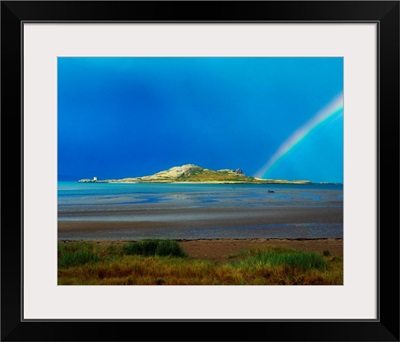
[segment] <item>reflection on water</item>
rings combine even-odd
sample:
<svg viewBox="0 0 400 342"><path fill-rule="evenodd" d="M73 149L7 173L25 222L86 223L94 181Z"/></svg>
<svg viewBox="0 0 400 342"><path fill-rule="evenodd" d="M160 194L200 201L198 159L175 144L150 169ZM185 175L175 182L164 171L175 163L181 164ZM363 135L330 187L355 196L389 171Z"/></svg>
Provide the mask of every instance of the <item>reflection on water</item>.
<svg viewBox="0 0 400 342"><path fill-rule="evenodd" d="M141 209L177 207L182 208L232 207L277 206L305 206L309 205L316 206L339 206L343 206L343 186L327 184L293 185L273 184L171 184L119 184L59 182L58 193L58 207L59 213L70 211L78 211L86 209L94 210ZM267 191L274 190L273 194Z"/></svg>
<svg viewBox="0 0 400 342"><path fill-rule="evenodd" d="M58 182L58 218L60 222L89 221L102 222L140 222L159 222L161 227L163 222L177 222L168 228L143 228L135 226L130 229L89 232L80 231L71 233L59 232L59 239L131 239L154 238L193 239L212 238L314 238L343 237L343 217L336 222L322 223L302 219L301 223L270 224L265 219L265 212L276 212L275 208L326 208L326 213L330 210L343 208L343 186L327 184L294 185L272 184L150 184L121 184ZM244 220L252 218L250 225L243 225Z"/></svg>

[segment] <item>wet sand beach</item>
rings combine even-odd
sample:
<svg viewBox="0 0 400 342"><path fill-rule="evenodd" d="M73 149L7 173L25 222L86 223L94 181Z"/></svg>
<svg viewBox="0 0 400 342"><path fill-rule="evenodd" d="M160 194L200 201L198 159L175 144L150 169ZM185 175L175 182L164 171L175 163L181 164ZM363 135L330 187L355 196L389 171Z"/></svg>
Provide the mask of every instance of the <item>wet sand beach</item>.
<svg viewBox="0 0 400 342"><path fill-rule="evenodd" d="M189 239L270 238L343 238L342 226L343 208L339 207L274 207L272 208L233 208L213 208L142 210L119 212L102 212L96 211L96 218L92 218L93 213L89 211L79 214L72 212L64 213L59 218L58 227L59 239L122 240L149 238ZM120 219L116 220L114 215L118 215Z"/></svg>
<svg viewBox="0 0 400 342"><path fill-rule="evenodd" d="M206 184L99 184L69 183L60 183L58 207L58 240L136 240L153 238L160 239L188 240L211 239L310 239L343 238L343 185L322 184L296 185Z"/></svg>

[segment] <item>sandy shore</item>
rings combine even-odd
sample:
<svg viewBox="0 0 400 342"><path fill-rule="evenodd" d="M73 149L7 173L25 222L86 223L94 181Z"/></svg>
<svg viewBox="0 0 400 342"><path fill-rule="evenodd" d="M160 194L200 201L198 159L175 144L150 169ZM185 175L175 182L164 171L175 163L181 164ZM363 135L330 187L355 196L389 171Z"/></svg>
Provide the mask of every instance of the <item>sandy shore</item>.
<svg viewBox="0 0 400 342"><path fill-rule="evenodd" d="M343 223L343 207L333 207L329 208L325 207L272 207L270 208L244 208L240 209L218 208L206 209L202 208L173 210L175 209L146 210L103 212L96 212L96 220L91 220L92 212L79 213L78 218L76 212L63 213L60 217L58 224L58 229L59 233L68 232L89 232L110 230L139 229L155 229L159 228L168 229L182 229L190 227L198 227L211 228L216 226L221 227L243 226L243 227L269 224L314 223ZM124 217L124 220L117 220L112 218L117 215ZM67 220L73 218L75 220Z"/></svg>

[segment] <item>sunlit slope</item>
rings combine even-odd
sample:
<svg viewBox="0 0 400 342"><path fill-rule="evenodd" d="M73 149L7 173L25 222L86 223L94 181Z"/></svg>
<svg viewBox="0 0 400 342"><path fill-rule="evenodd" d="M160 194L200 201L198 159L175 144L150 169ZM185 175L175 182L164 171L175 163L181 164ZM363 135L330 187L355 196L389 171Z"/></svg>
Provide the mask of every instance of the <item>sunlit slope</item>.
<svg viewBox="0 0 400 342"><path fill-rule="evenodd" d="M148 183L152 182L156 183L185 182L191 182L220 183L285 183L306 184L311 182L304 180L295 180L291 181L285 180L268 179L266 180L245 175L240 169L232 170L228 169L216 170L207 169L193 164L187 164L185 165L173 167L167 170L161 171L153 175L133 178L126 178L119 180L112 180L112 182L144 182Z"/></svg>

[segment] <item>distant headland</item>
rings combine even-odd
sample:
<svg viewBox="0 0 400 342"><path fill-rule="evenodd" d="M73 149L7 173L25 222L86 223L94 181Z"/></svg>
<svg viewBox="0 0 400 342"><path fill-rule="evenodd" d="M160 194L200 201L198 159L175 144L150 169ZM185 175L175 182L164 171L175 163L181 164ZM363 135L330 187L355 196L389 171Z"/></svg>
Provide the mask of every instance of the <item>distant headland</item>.
<svg viewBox="0 0 400 342"><path fill-rule="evenodd" d="M173 167L167 170L161 171L152 175L132 178L100 180L96 177L92 179L82 179L77 182L82 183L198 183L221 184L305 184L311 184L311 181L305 180L292 180L268 179L264 179L248 176L243 173L241 169L232 170L232 169L213 170L204 168L193 164L187 164L185 165Z"/></svg>

